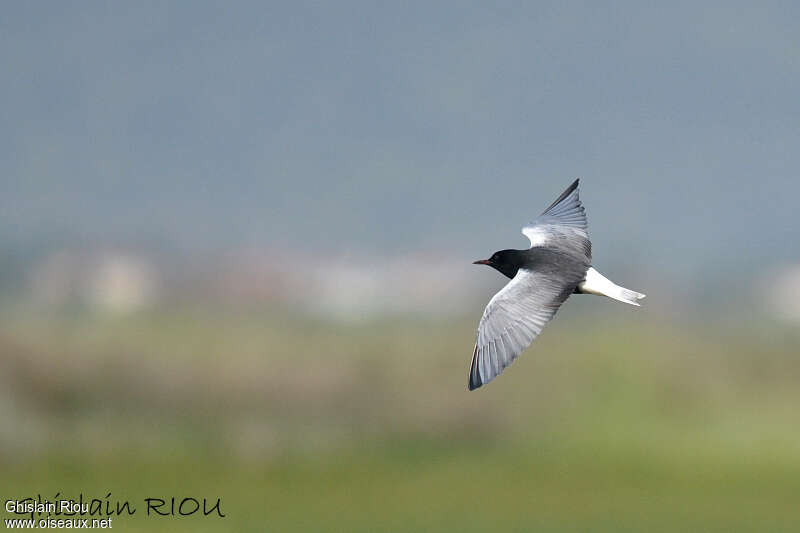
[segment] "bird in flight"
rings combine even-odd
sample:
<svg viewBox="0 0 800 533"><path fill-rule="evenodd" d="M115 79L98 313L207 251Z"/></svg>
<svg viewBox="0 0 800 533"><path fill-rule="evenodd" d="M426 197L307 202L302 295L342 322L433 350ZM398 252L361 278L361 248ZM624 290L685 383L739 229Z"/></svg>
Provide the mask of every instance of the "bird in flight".
<svg viewBox="0 0 800 533"><path fill-rule="evenodd" d="M521 230L532 245L526 250L503 250L496 252L488 259L473 262L492 267L511 279L489 302L480 321L469 374L469 390L473 390L493 380L532 343L564 302L572 293L602 295L637 307L645 295L616 285L591 266L591 243L589 239L587 218L579 197L577 178L542 214Z"/></svg>

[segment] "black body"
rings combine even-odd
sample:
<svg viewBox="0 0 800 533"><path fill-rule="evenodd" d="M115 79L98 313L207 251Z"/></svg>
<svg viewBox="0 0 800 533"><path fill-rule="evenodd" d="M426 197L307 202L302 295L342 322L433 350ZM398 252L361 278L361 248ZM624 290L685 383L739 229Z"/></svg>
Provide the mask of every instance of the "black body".
<svg viewBox="0 0 800 533"><path fill-rule="evenodd" d="M566 254L557 248L545 247L536 247L522 250L509 249L496 252L487 260L474 262L478 264L485 264L494 268L509 278L514 278L521 267L534 272L553 273L559 272L568 273L577 273L580 269L580 275L583 276L591 265L587 262L583 263L576 262L574 257Z"/></svg>

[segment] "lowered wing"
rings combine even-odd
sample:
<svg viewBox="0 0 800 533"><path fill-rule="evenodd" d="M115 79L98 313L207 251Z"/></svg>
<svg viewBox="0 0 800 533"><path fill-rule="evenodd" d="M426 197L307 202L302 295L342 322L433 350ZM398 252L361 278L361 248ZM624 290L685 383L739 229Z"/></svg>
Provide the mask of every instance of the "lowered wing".
<svg viewBox="0 0 800 533"><path fill-rule="evenodd" d="M487 306L480 321L469 376L469 389L473 390L491 381L518 357L536 338L582 279L586 270L585 264L575 262L563 271L535 272L521 268L515 277L493 297Z"/></svg>

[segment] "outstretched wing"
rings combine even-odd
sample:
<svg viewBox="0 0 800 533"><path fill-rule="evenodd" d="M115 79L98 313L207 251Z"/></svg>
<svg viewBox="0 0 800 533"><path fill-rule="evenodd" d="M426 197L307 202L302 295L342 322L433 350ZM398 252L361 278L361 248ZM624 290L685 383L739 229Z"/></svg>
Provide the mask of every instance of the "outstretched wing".
<svg viewBox="0 0 800 533"><path fill-rule="evenodd" d="M585 211L579 197L579 179L576 179L542 214L522 229L522 233L529 238L532 247L542 247L555 248L591 264L591 245L588 234L588 223Z"/></svg>
<svg viewBox="0 0 800 533"><path fill-rule="evenodd" d="M540 272L520 269L515 277L493 297L487 306L480 321L469 376L469 389L473 390L489 382L501 373L531 344L584 277L588 265L555 251L558 257L553 267Z"/></svg>

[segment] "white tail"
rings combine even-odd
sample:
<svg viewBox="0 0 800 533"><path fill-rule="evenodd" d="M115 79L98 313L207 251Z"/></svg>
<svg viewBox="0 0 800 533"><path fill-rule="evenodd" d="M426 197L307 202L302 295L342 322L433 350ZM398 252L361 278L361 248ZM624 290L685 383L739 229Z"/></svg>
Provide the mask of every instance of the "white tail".
<svg viewBox="0 0 800 533"><path fill-rule="evenodd" d="M587 272L585 280L578 285L578 292L605 296L632 305L639 306L638 300L645 298L645 294L640 293L618 286L605 277L592 267L590 267Z"/></svg>

